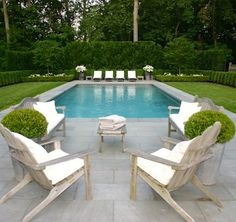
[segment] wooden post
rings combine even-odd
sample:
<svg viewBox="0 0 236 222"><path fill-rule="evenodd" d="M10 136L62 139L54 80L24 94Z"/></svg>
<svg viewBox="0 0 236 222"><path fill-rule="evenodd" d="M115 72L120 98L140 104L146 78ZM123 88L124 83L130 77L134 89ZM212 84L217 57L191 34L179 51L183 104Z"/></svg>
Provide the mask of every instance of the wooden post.
<svg viewBox="0 0 236 222"><path fill-rule="evenodd" d="M137 156L132 155L131 158L131 167L132 167L131 171L131 175L130 190L130 199L132 200L136 200L137 184Z"/></svg>
<svg viewBox="0 0 236 222"><path fill-rule="evenodd" d="M138 14L139 4L139 0L134 0L133 16L133 42L137 42L138 40Z"/></svg>

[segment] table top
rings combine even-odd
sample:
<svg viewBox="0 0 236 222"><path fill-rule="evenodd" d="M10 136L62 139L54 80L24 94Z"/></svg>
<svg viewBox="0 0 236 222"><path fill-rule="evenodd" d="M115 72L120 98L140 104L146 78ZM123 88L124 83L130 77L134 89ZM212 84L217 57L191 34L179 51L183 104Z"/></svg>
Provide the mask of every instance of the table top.
<svg viewBox="0 0 236 222"><path fill-rule="evenodd" d="M126 134L127 133L126 126L127 125L125 125L120 128L116 130L112 130L102 129L100 128L100 124L99 124L97 132L99 134L114 135Z"/></svg>

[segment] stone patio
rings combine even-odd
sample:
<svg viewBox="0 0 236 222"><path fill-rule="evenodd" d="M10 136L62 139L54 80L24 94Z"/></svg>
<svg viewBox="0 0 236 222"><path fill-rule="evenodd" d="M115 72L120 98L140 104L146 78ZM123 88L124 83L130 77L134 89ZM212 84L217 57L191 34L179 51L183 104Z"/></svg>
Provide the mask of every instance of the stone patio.
<svg viewBox="0 0 236 222"><path fill-rule="evenodd" d="M85 196L83 179L76 183L63 193L53 202L35 217L32 221L39 222L63 221L98 222L169 222L171 221L180 222L184 221L172 208L159 197L139 178L138 182L137 201L129 201L130 164L129 155L121 152L121 143L120 138L114 137L105 137L105 141L103 145L103 152L94 154L91 158L92 169L91 170L93 197L93 201L86 201ZM220 209L212 203L208 201L199 201L202 194L190 184L172 193L175 200L198 222L235 222L236 200L236 137L226 145L226 149L219 177L216 185L209 187L219 198L223 202L224 208ZM128 119L127 124L127 134L125 138L125 147L139 149L148 152L154 151L162 147L160 137L167 135L167 119ZM62 144L62 149L69 153L72 153L89 148L99 149L99 137L97 134L97 129L98 123L97 119L76 119L67 119L67 135ZM12 198L0 206L0 221L18 222L22 220L23 216L46 196L49 193L34 182L21 190ZM2 137L0 137L0 197L6 192L16 183L7 147ZM47 100L75 84L80 83L84 84L91 83L90 81L75 81L50 91L39 96L41 100ZM149 81L145 81L145 83L151 83L182 99L191 101L193 97L187 94L160 83ZM227 111L227 113L236 123L236 115ZM9 110L1 112L0 117L6 114ZM143 84L142 80L135 84ZM108 83L102 82L98 84L106 84Z"/></svg>

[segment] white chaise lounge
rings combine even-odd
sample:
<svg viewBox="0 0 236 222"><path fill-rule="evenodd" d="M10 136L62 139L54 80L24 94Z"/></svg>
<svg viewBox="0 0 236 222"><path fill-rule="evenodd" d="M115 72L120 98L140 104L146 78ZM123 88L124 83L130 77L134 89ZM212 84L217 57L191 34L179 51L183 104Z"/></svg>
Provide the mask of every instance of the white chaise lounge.
<svg viewBox="0 0 236 222"><path fill-rule="evenodd" d="M131 81L136 81L137 80L136 71L134 70L130 71L128 71L128 80Z"/></svg>
<svg viewBox="0 0 236 222"><path fill-rule="evenodd" d="M113 79L113 71L105 71L105 80L108 81L112 81Z"/></svg>
<svg viewBox="0 0 236 222"><path fill-rule="evenodd" d="M119 81L124 81L125 79L124 71L122 70L117 70L116 73L116 80Z"/></svg>
<svg viewBox="0 0 236 222"><path fill-rule="evenodd" d="M93 80L96 81L101 81L102 79L102 71L94 71Z"/></svg>

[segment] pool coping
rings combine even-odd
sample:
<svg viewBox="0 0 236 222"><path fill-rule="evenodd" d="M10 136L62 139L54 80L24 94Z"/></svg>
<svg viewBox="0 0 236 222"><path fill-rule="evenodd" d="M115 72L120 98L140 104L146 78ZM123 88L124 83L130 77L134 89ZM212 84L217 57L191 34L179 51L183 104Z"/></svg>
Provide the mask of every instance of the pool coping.
<svg viewBox="0 0 236 222"><path fill-rule="evenodd" d="M192 102L194 98L194 96L175 88L164 83L153 80L148 80L131 82L127 81L122 82L112 81L113 82L101 81L97 82L89 80L75 80L70 82L69 82L47 91L39 95L35 96L35 97L39 98L40 101L48 101L52 99L66 91L71 88L77 85L145 85L149 84L157 87L169 95L179 100L188 101L188 102ZM149 122L156 121L166 120L168 118L127 118L130 122L145 121ZM225 113L235 122L236 122L236 114L225 109ZM10 106L9 108L4 110L0 112L0 119L12 110ZM86 121L95 121L98 119L96 118L77 118Z"/></svg>

